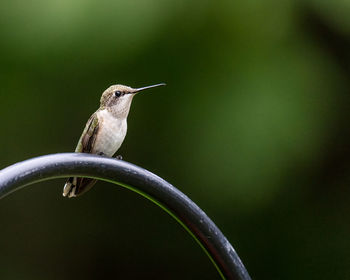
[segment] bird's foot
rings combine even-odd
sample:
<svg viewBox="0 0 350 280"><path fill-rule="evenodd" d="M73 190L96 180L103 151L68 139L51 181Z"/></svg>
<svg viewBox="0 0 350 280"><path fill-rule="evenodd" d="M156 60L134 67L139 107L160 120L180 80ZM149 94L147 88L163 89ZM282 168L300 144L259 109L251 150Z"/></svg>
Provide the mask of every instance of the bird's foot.
<svg viewBox="0 0 350 280"><path fill-rule="evenodd" d="M115 158L118 160L122 160L124 158L120 155L117 155ZM98 155L105 157L107 157L107 155L102 152L99 152Z"/></svg>

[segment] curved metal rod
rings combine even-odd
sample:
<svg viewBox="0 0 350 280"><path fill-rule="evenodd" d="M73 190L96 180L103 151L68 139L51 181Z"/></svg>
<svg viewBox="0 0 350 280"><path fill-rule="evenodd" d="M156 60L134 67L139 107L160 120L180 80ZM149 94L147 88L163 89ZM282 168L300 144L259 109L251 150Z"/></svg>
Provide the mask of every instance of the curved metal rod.
<svg viewBox="0 0 350 280"><path fill-rule="evenodd" d="M192 201L184 194L163 179L152 173L144 169L127 162L110 158L88 154L76 153L63 153L59 154L47 155L27 160L8 167L0 171L0 199L9 194L27 185L50 179L73 176L89 177L111 182L123 186L140 194L155 203L177 220L195 239L204 250L215 266L223 279L249 280L251 279L240 259L229 242L217 227L205 213Z"/></svg>

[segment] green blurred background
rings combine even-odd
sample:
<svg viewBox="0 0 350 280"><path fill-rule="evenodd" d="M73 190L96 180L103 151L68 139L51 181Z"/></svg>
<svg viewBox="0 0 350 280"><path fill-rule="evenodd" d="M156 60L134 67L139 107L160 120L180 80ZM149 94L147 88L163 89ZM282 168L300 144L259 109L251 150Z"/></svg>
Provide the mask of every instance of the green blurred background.
<svg viewBox="0 0 350 280"><path fill-rule="evenodd" d="M0 101L1 133L0 168L39 155L73 151L87 119L97 109L101 92L111 84L119 83L138 87L166 81L167 87L145 92L134 99L128 121L129 131L120 152L126 160L148 169L169 181L189 196L211 217L231 242L254 279L350 279L350 125L350 2L344 0L322 1L318 0L218 1L163 1L159 0L119 1L68 0L4 1L0 3ZM79 199L65 199L61 196L64 179L37 184L7 197L0 202L0 276L2 280L17 279L219 279L218 274L198 245L178 224L159 208L130 191L102 182Z"/></svg>

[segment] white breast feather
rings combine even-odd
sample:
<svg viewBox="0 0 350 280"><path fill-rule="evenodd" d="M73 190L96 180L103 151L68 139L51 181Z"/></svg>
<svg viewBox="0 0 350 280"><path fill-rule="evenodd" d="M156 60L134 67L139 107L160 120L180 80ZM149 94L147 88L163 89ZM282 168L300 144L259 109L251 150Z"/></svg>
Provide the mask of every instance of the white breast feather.
<svg viewBox="0 0 350 280"><path fill-rule="evenodd" d="M103 152L107 156L113 156L120 147L126 135L127 129L127 123L126 119L118 119L114 117L106 110L102 110L97 113L97 115L99 122L99 129L96 140L94 149L94 153L98 153Z"/></svg>

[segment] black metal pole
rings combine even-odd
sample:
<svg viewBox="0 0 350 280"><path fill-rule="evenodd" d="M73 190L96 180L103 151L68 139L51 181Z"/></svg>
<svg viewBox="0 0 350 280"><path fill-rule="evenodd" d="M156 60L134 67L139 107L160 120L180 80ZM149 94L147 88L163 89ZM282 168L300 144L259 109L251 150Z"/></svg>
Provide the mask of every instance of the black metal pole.
<svg viewBox="0 0 350 280"><path fill-rule="evenodd" d="M71 153L63 153L38 157L21 162L8 167L0 171L0 199L9 194L27 185L50 179L74 176L90 177L115 183L139 193L154 202L166 211L180 223L198 242L210 258L220 274L224 279L247 280L251 279L248 273L237 254L229 242L217 227L205 213L192 201L184 194L163 179L152 173L144 169L124 161L89 154Z"/></svg>

